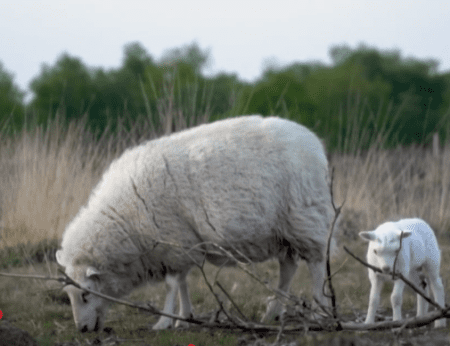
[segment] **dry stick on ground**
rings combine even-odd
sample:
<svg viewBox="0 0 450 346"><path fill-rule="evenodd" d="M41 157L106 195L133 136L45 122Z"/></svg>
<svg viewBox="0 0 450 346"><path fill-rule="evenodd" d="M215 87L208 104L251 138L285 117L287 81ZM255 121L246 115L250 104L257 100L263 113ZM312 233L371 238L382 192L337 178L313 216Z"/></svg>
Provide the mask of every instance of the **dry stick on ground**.
<svg viewBox="0 0 450 346"><path fill-rule="evenodd" d="M333 191L334 167L331 172L331 176L329 188L330 188L330 193L332 206L335 214L334 218L330 227L327 243L326 260L326 265L327 275L326 282L328 282L328 286L330 291L330 296L332 304L332 311L333 317L337 323L337 330L343 329L337 316L336 299L335 292L332 283L332 278L330 266L330 252L331 242L333 235L334 228L342 208L343 204L339 207L335 207ZM322 289L324 290L324 286Z"/></svg>
<svg viewBox="0 0 450 346"><path fill-rule="evenodd" d="M161 315L199 325L202 327L232 330L236 330L266 333L280 333L280 326L272 326L255 323L211 323L191 318L183 318L179 316L161 312L149 305L139 305L123 300L114 298L86 288L82 287L63 272L64 277L53 277L0 273L3 276L51 280L59 281L67 285L73 285L79 288L113 302L144 310L157 315ZM414 327L426 325L437 319L445 317L450 317L450 306L440 311L433 311L424 316L412 318L406 320L381 322L370 324L347 322L341 322L342 330L356 331L373 330L383 330L401 327L406 323L408 327ZM305 325L305 323L300 326L284 326L283 333L293 333L306 330L313 331L335 331L334 327L317 325L317 323L310 323ZM357 257L350 253L352 256Z"/></svg>

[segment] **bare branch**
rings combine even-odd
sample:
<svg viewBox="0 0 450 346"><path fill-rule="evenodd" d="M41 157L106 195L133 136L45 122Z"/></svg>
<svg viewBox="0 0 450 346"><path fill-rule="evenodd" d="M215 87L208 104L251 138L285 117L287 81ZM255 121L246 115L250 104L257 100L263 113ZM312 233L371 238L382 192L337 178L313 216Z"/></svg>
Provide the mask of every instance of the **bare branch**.
<svg viewBox="0 0 450 346"><path fill-rule="evenodd" d="M248 319L242 312L234 301L228 293L223 287L220 283L221 282L215 281L216 284L222 291L227 297L230 301L239 314L240 314L245 321L248 321Z"/></svg>
<svg viewBox="0 0 450 346"><path fill-rule="evenodd" d="M395 279L394 274L396 271L396 266L398 258L399 255L402 248L402 241L403 235L403 231L402 229L400 236L400 245L395 257L393 267L392 276L392 280L394 280Z"/></svg>
<svg viewBox="0 0 450 346"><path fill-rule="evenodd" d="M24 278L33 279L48 280L52 280L57 281L62 283L66 283L66 279L63 277L51 277L36 275L25 275L21 274L5 273L0 272L0 275L3 276L9 277Z"/></svg>
<svg viewBox="0 0 450 346"><path fill-rule="evenodd" d="M331 174L331 178L329 188L330 189L331 203L335 213L334 218L330 227L327 243L326 260L327 279L328 285L331 296L330 295L332 306L332 311L334 319L338 322L337 329L340 329L341 327L337 317L336 298L334 289L332 283L332 279L330 265L330 254L331 240L332 242L334 228L341 211L343 204L339 207L336 207L334 201L333 189L334 171L333 167Z"/></svg>
<svg viewBox="0 0 450 346"><path fill-rule="evenodd" d="M204 264L204 260L201 266L197 264L197 265L201 272L203 277L204 281L215 298L219 306L221 312L222 310L226 316L227 316L228 320L236 324L238 323L232 318L228 313L224 307L222 302L218 296L214 291L206 276L206 274L203 269Z"/></svg>

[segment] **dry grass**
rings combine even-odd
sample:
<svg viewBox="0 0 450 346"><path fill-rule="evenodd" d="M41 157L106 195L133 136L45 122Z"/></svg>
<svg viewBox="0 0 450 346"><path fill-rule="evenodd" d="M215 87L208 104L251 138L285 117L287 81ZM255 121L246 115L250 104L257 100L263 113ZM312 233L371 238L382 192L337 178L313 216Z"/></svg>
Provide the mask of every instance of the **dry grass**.
<svg viewBox="0 0 450 346"><path fill-rule="evenodd" d="M140 135L130 136L125 139L106 135L98 141L81 125L72 125L65 131L58 122L53 122L46 128L39 128L32 132L21 132L11 139L4 139L0 149L0 250L20 246L20 253L27 255L37 243L60 238L65 226L85 203L105 167L129 145L141 141L144 126L140 124ZM446 146L436 158L429 151L419 148L399 148L390 151L373 148L362 154L354 155L334 154L329 161L335 169L335 198L338 205L345 201L339 239L364 257L365 245L356 238L359 231L372 229L385 220L403 217L420 217L428 221L438 234L443 252L442 272L445 288L450 284L450 272L447 265L450 261L450 248L448 237L450 226L450 146ZM42 344L60 342L82 343L95 336L80 336L75 330L69 305L60 305L63 294L55 294L56 283L22 279L0 278L0 307L6 319L13 321L39 339ZM178 332L149 333L146 328L147 324L156 321L156 317L150 316L143 318L142 313L123 306L113 306L106 325L113 328L119 338L136 338L152 344L206 344L218 338L226 345L236 345L238 336L231 333L215 332L215 336L200 332ZM340 252L332 261L332 271L341 268L334 280L339 310L346 318L362 320L365 314L370 286L366 270ZM217 279L228 291L244 313L252 320L259 320L265 308L265 301L270 292L236 268L222 269ZM197 314L207 313L218 307L204 282L198 269L194 269L189 278L192 300ZM162 307L165 293L164 284L140 288L128 298L136 301L151 301ZM294 280L291 292L310 297L307 268L303 263ZM56 263L46 261L41 265L9 268L8 271L56 274ZM253 266L259 277L275 284L277 265L274 261ZM407 294L404 301L404 310L414 310L415 296ZM389 287L384 290L382 303L389 315ZM218 269L209 265L206 271L212 282ZM147 126L149 137L153 137L157 131ZM183 127L183 121L175 119L176 128ZM168 123L163 127L170 132Z"/></svg>
<svg viewBox="0 0 450 346"><path fill-rule="evenodd" d="M59 236L67 223L86 200L90 192L89 188L95 184L100 174L99 170L103 169L106 163L101 148L93 148L86 143L86 135L81 126L77 128L72 126L65 133L59 123L54 123L47 130L41 127L32 132L22 132L12 139L6 141L0 149L0 163L1 171L0 178L1 194L2 246L12 246L23 243L25 239L31 243L37 243L43 240L55 238ZM113 156L112 150L108 155Z"/></svg>
<svg viewBox="0 0 450 346"><path fill-rule="evenodd" d="M407 217L419 217L429 222L439 237L447 234L450 228L450 183L450 145L446 145L438 157L434 157L429 150L414 147L389 150L371 149L366 153L356 156L335 154L331 159L331 165L336 168L335 185L335 197L338 204L345 200L344 214L347 222L358 222L354 231L373 229L384 221ZM356 234L345 234L352 237Z"/></svg>

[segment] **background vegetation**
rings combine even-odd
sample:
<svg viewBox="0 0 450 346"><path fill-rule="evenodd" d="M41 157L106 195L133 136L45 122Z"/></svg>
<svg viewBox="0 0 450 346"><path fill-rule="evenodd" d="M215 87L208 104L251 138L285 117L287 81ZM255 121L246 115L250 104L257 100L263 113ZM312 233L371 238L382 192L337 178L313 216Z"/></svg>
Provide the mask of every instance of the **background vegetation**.
<svg viewBox="0 0 450 346"><path fill-rule="evenodd" d="M209 58L194 45L172 50L158 63L137 43L126 46L122 68L108 71L86 67L79 59L66 55L61 56L54 66L45 66L32 83L33 97L25 106L23 92L14 84L12 74L0 67L0 211L0 267L5 271L57 275L54 253L65 226L84 204L107 165L130 145L200 123L246 113L277 114L307 125L324 138L330 153L330 164L335 170L334 192L337 205L345 201L339 233L340 246L345 243L362 257L367 246L356 237L359 231L372 229L386 220L404 217L420 217L428 221L438 235L444 258L441 271L445 288L449 287L450 211L449 74L436 74L436 63L401 58L399 52L382 52L364 47L352 50L347 47L337 47L331 50L333 66L316 63L267 68L260 79L251 84L242 82L234 75L203 76L202 70ZM229 332L181 331L149 332L146 327L157 319L122 306L114 306L106 323L117 334L81 335L76 332L67 298L55 282L0 277L0 307L5 319L28 331L43 345L75 345L96 343L100 340L132 345L142 343L164 345L184 344L205 345L246 345L252 337ZM369 285L366 269L339 252L332 262L333 271L340 269L334 280L340 312L345 319L362 321L367 308ZM218 279L249 318L258 321L263 313L268 291L241 272L230 268L220 272ZM197 269L190 276L191 294L196 314L204 314L218 307ZM164 300L164 284L138 289L128 299L140 301L150 301L161 307ZM308 273L303 263L290 290L295 294L310 296ZM277 263L270 262L251 266L257 275L276 285ZM370 339L365 345L389 344L393 339L388 333L357 336L357 340ZM383 316L391 316L388 287L383 292ZM415 305L415 295L405 295L404 310L411 315ZM434 152L429 148L430 138L437 131L441 139L439 150ZM332 337L311 334L290 339L306 338L301 344L315 344L315 338ZM427 340L419 330L414 339L417 344L429 344ZM218 269L209 265L207 273L212 281ZM442 335L429 332L427 337L432 338Z"/></svg>
<svg viewBox="0 0 450 346"><path fill-rule="evenodd" d="M330 150L349 150L349 143L338 142L351 133L359 149L367 148L378 139L380 132L387 136L383 142L388 147L413 144L428 144L436 131L444 142L449 128L450 86L450 73L437 73L437 61L402 57L399 51L382 51L362 45L354 49L344 45L330 48L332 63L329 67L319 62L296 63L286 66L269 65L258 79L252 83L242 82L237 75L222 73L211 77L205 75L204 70L210 60L209 53L200 49L196 43L167 51L158 62L137 42L125 45L122 66L108 70L86 66L80 59L65 53L60 56L53 66L43 65L40 73L29 83L33 98L25 105L22 91L13 83L13 76L0 65L0 121L10 134L22 128L25 122L43 124L58 115L66 124L85 115L87 127L99 135L107 129L114 134L118 124L127 118L129 124L144 116L157 127L160 122L159 114L166 105L161 103L162 96L171 93L173 110L182 111L186 119L194 121L199 114L207 113L212 120L236 115L258 113L264 115L275 114L290 118L313 129L326 141ZM354 126L367 129L364 133L356 133Z"/></svg>

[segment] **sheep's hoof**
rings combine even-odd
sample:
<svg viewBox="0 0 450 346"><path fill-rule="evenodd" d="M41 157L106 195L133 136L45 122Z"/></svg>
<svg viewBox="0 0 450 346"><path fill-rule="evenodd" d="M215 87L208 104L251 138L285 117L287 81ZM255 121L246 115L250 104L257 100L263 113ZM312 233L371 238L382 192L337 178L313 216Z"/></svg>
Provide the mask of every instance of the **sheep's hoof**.
<svg viewBox="0 0 450 346"><path fill-rule="evenodd" d="M151 328L154 330L160 330L167 329L172 327L172 319L170 318L162 318Z"/></svg>
<svg viewBox="0 0 450 346"><path fill-rule="evenodd" d="M446 320L444 319L439 319L441 320L436 320L435 323L434 328L442 328L446 327Z"/></svg>
<svg viewBox="0 0 450 346"><path fill-rule="evenodd" d="M177 320L177 322L175 324L175 328L189 328L190 325L191 324L185 321Z"/></svg>
<svg viewBox="0 0 450 346"><path fill-rule="evenodd" d="M266 300L268 301L266 311L261 321L263 323L267 323L278 322L283 311L283 307L279 300L276 299L276 297L270 297Z"/></svg>

